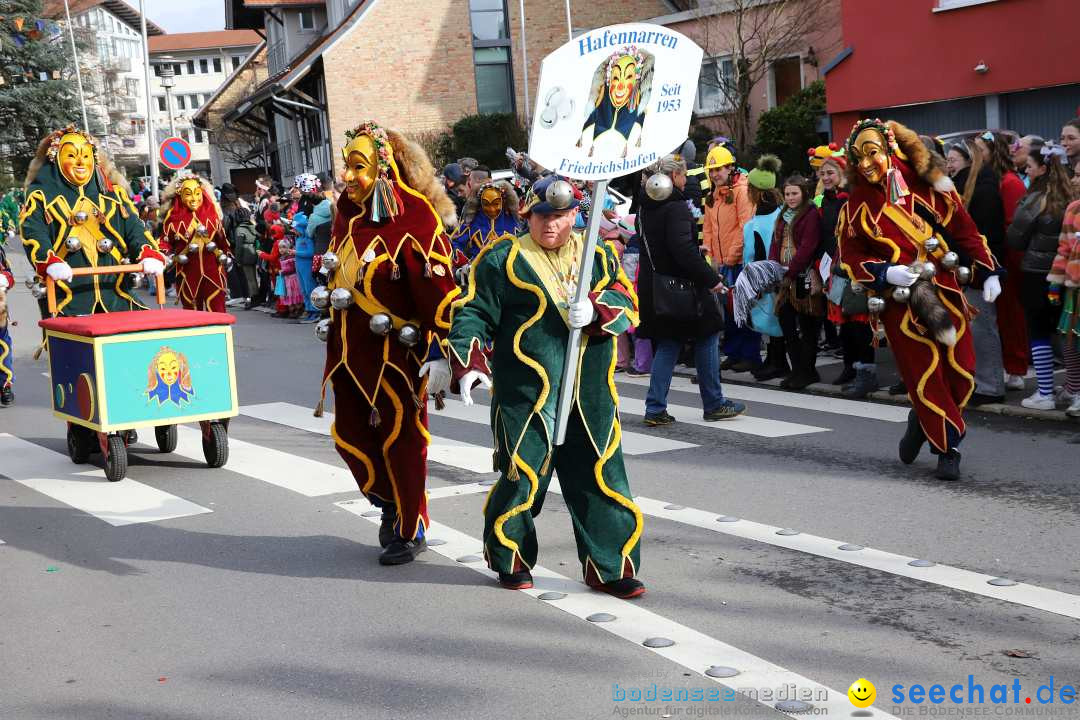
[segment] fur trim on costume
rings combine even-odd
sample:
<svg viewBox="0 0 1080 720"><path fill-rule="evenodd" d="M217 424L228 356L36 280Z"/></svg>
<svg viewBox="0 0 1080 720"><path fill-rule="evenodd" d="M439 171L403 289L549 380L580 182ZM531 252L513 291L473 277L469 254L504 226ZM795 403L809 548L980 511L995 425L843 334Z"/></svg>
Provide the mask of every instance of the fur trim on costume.
<svg viewBox="0 0 1080 720"><path fill-rule="evenodd" d="M462 211L462 224L466 225L470 224L480 210L480 195L485 187L493 186L501 192L503 200L503 212L511 215L515 220L519 220L519 210L520 202L517 194L512 184L504 180L486 182L477 187L474 193L470 195Z"/></svg>
<svg viewBox="0 0 1080 720"><path fill-rule="evenodd" d="M911 286L911 294L909 302L913 313L922 325L928 328L938 342L949 347L955 345L957 338L957 333L950 314L940 299L933 283L920 280Z"/></svg>
<svg viewBox="0 0 1080 720"><path fill-rule="evenodd" d="M939 183L945 182L952 186L951 182L945 174L943 168L936 163L933 155L922 142L917 133L898 122L890 120L886 123L892 132L897 146L899 157L907 160L918 175L930 185L938 189Z"/></svg>
<svg viewBox="0 0 1080 720"><path fill-rule="evenodd" d="M457 220L455 206L447 194L445 189L435 176L434 168L422 147L397 131L385 129L392 146L395 163L402 176L399 180L422 194L429 200L447 228L455 227Z"/></svg>
<svg viewBox="0 0 1080 720"><path fill-rule="evenodd" d="M48 160L48 152L52 141L57 131L48 134L42 139L37 148L34 157L29 165L27 173L23 185L24 190L28 189L35 179L42 168Z"/></svg>

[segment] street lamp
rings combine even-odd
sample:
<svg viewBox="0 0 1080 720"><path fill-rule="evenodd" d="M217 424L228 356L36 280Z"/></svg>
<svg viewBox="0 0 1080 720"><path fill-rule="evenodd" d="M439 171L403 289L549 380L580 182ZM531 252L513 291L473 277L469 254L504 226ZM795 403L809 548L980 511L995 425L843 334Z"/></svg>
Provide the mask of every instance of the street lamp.
<svg viewBox="0 0 1080 720"><path fill-rule="evenodd" d="M174 59L170 56L163 56L158 60L166 62L159 62L161 84L165 92L166 104L166 109L170 130L170 137L176 137L175 123L172 110L172 106L171 91L175 84L174 75L174 65L171 61Z"/></svg>

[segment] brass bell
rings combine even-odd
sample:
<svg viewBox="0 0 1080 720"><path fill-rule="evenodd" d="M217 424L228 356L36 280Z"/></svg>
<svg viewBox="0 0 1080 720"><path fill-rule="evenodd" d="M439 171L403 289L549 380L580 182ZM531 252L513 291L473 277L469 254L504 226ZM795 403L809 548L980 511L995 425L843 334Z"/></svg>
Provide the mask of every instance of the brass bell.
<svg viewBox="0 0 1080 720"><path fill-rule="evenodd" d="M892 292L892 296L894 300L900 303L906 303L910 300L911 292L910 287L895 287Z"/></svg>
<svg viewBox="0 0 1080 720"><path fill-rule="evenodd" d="M328 339L330 333L331 323L330 319L326 318L319 321L314 328L316 337L321 341L326 342Z"/></svg>
<svg viewBox="0 0 1080 720"><path fill-rule="evenodd" d="M74 224L80 225L84 223L88 220L88 214L84 211L79 211L74 214L73 218Z"/></svg>
<svg viewBox="0 0 1080 720"><path fill-rule="evenodd" d="M328 272L332 272L338 268L340 264L340 261L336 253L328 252L322 255L322 269Z"/></svg>
<svg viewBox="0 0 1080 720"><path fill-rule="evenodd" d="M956 268L955 273L959 284L964 285L969 284L972 278L972 272L970 268L961 266Z"/></svg>
<svg viewBox="0 0 1080 720"><path fill-rule="evenodd" d="M330 302L333 308L339 310L346 310L353 302L352 292L346 288L337 288L330 293Z"/></svg>
<svg viewBox="0 0 1080 720"><path fill-rule="evenodd" d="M181 253L176 256L176 261L181 265L185 265L189 260L189 256L185 253Z"/></svg>
<svg viewBox="0 0 1080 720"><path fill-rule="evenodd" d="M564 180L555 180L547 189L545 195L545 200L556 210L564 210L569 208L574 199L574 193L573 186L568 182Z"/></svg>
<svg viewBox="0 0 1080 720"><path fill-rule="evenodd" d="M210 241L205 245L205 249L208 251L212 252L216 250L217 248L216 242L212 241Z"/></svg>
<svg viewBox="0 0 1080 720"><path fill-rule="evenodd" d="M661 202L669 198L673 190L673 184L671 178L667 175L663 173L655 173L648 178L645 185L646 194L655 201Z"/></svg>
<svg viewBox="0 0 1080 720"><path fill-rule="evenodd" d="M931 262L925 262L918 271L920 279L928 281L936 277L937 272L937 268L935 264Z"/></svg>
<svg viewBox="0 0 1080 720"><path fill-rule="evenodd" d="M65 241L65 245L69 253L70 252L76 252L80 250L82 246L79 238L74 236L69 236Z"/></svg>
<svg viewBox="0 0 1080 720"><path fill-rule="evenodd" d="M311 291L310 298L311 304L319 309L326 309L330 304L330 291L324 286L318 286Z"/></svg>
<svg viewBox="0 0 1080 720"><path fill-rule="evenodd" d="M37 300L43 299L46 295L46 289L44 285L40 283L34 283L30 289L32 296Z"/></svg>
<svg viewBox="0 0 1080 720"><path fill-rule="evenodd" d="M389 334L392 329L392 322L390 316L384 313L377 313L370 318L369 327L372 333L381 336L385 336Z"/></svg>
<svg viewBox="0 0 1080 720"><path fill-rule="evenodd" d="M941 261L943 267L947 269L954 269L959 263L959 257L957 253L951 251L944 254Z"/></svg>
<svg viewBox="0 0 1080 720"><path fill-rule="evenodd" d="M207 233L207 228L201 224L196 227L195 234L205 236Z"/></svg>
<svg viewBox="0 0 1080 720"><path fill-rule="evenodd" d="M878 314L885 310L886 302L882 297L872 297L867 300L869 313Z"/></svg>
<svg viewBox="0 0 1080 720"><path fill-rule="evenodd" d="M109 238L105 237L98 240L97 244L97 248L99 252L105 254L110 253L114 246L113 241Z"/></svg>
<svg viewBox="0 0 1080 720"><path fill-rule="evenodd" d="M924 242L924 247L927 253L933 253L937 251L940 246L940 239L934 236L932 236Z"/></svg>
<svg viewBox="0 0 1080 720"><path fill-rule="evenodd" d="M407 347L413 347L419 342L420 336L420 330L415 324L405 324L398 332L398 339L401 344Z"/></svg>

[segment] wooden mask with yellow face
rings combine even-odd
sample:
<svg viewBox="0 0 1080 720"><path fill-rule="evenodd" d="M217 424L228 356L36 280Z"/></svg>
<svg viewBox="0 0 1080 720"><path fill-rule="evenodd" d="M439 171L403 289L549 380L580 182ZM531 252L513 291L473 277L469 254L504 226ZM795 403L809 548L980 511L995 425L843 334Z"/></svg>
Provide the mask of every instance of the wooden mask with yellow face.
<svg viewBox="0 0 1080 720"><path fill-rule="evenodd" d="M490 185L482 188L480 195L480 199L481 209L484 215L493 220L499 217L503 210L503 196L500 190L494 186Z"/></svg>
<svg viewBox="0 0 1080 720"><path fill-rule="evenodd" d="M95 167L94 147L88 138L79 132L68 132L61 137L56 156L56 162L61 174L68 182L77 187L84 187L93 176Z"/></svg>
<svg viewBox="0 0 1080 720"><path fill-rule="evenodd" d="M884 182L891 165L889 157L888 142L879 129L872 127L867 127L857 134L852 145L852 153L858 173L871 184L879 184Z"/></svg>
<svg viewBox="0 0 1080 720"><path fill-rule="evenodd" d="M376 146L374 141L369 135L361 134L352 139L342 151L345 167L343 179L346 185L346 193L352 202L358 205L365 203L373 192L379 173L379 160Z"/></svg>
<svg viewBox="0 0 1080 720"><path fill-rule="evenodd" d="M181 184L179 194L182 204L186 207L193 213L197 212L204 202L204 192L201 184L196 178L187 178Z"/></svg>

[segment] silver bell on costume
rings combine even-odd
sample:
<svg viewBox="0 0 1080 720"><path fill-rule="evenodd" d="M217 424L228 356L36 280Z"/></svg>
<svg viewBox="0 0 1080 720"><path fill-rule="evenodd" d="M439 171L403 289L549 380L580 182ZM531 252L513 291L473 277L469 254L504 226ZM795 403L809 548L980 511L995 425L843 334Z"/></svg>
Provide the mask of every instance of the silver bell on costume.
<svg viewBox="0 0 1080 720"><path fill-rule="evenodd" d="M46 288L43 284L39 283L35 283L30 287L30 291L34 299L38 300L43 299L46 295Z"/></svg>
<svg viewBox="0 0 1080 720"><path fill-rule="evenodd" d="M880 297L872 297L867 300L869 313L878 314L885 310L886 304L885 300Z"/></svg>
<svg viewBox="0 0 1080 720"><path fill-rule="evenodd" d="M193 254L199 251L199 244L195 242L190 242L187 248L187 252L190 254Z"/></svg>
<svg viewBox="0 0 1080 720"><path fill-rule="evenodd" d="M927 253L933 253L937 251L940 246L940 240L936 237L932 236L924 242L924 247Z"/></svg>
<svg viewBox="0 0 1080 720"><path fill-rule="evenodd" d="M551 206L557 210L569 208L574 199L574 190L572 185L568 182L564 180L555 180L548 188L545 194L545 199Z"/></svg>
<svg viewBox="0 0 1080 720"><path fill-rule="evenodd" d="M865 287L861 285L861 284L857 282L853 282L850 287L852 291L856 294L865 294Z"/></svg>
<svg viewBox="0 0 1080 720"><path fill-rule="evenodd" d="M74 236L69 236L65 241L65 245L68 252L76 252L80 250L82 246L79 238Z"/></svg>
<svg viewBox="0 0 1080 720"><path fill-rule="evenodd" d="M392 321L388 314L382 313L377 313L370 318L369 327L372 333L381 336L385 336L389 334L392 329Z"/></svg>
<svg viewBox="0 0 1080 720"><path fill-rule="evenodd" d="M216 242L212 241L210 241L205 245L205 249L208 251L212 252L216 250L217 246Z"/></svg>
<svg viewBox="0 0 1080 720"><path fill-rule="evenodd" d="M97 244L97 248L100 253L107 253L111 252L114 246L113 241L109 238L105 237L98 240Z"/></svg>
<svg viewBox="0 0 1080 720"><path fill-rule="evenodd" d="M330 332L331 322L329 318L320 320L316 325L314 329L316 337L321 341L326 342L328 339Z"/></svg>
<svg viewBox="0 0 1080 720"><path fill-rule="evenodd" d="M673 191L673 184L671 178L667 175L663 173L655 173L649 177L646 182L645 189L646 193L652 200L661 202L669 198Z"/></svg>
<svg viewBox="0 0 1080 720"><path fill-rule="evenodd" d="M146 285L145 276L141 273L134 273L132 276L132 286L135 288L141 288Z"/></svg>
<svg viewBox="0 0 1080 720"><path fill-rule="evenodd" d="M177 263L181 265L185 265L189 260L189 256L185 253L180 253L176 258Z"/></svg>
<svg viewBox="0 0 1080 720"><path fill-rule="evenodd" d="M207 233L207 228L201 224L197 226L195 231L197 235L201 235L205 236Z"/></svg>
<svg viewBox="0 0 1080 720"><path fill-rule="evenodd" d="M419 327L413 324L406 324L398 331L398 338L399 342L407 347L413 347L419 342L420 336L420 332Z"/></svg>
<svg viewBox="0 0 1080 720"><path fill-rule="evenodd" d="M84 211L76 212L73 218L75 224L79 224L80 225L84 223L88 220L88 214Z"/></svg>
<svg viewBox="0 0 1080 720"><path fill-rule="evenodd" d="M959 284L964 285L969 284L972 278L972 272L970 268L961 266L961 267L956 268L955 272Z"/></svg>
<svg viewBox="0 0 1080 720"><path fill-rule="evenodd" d="M892 292L892 296L894 300L900 303L907 303L910 299L911 295L911 291L909 287L895 287Z"/></svg>
<svg viewBox="0 0 1080 720"><path fill-rule="evenodd" d="M931 262L926 262L919 267L918 272L920 279L930 281L937 275L937 269L935 264Z"/></svg>
<svg viewBox="0 0 1080 720"><path fill-rule="evenodd" d="M332 252L328 252L322 255L322 269L328 272L332 272L338 268L340 264L340 260L336 254Z"/></svg>
<svg viewBox="0 0 1080 720"><path fill-rule="evenodd" d="M229 265L230 261L229 257L224 253L218 254L218 261L220 265L225 266Z"/></svg>
<svg viewBox="0 0 1080 720"><path fill-rule="evenodd" d="M310 298L311 304L318 309L326 309L330 304L330 291L324 286L318 286L311 291Z"/></svg>
<svg viewBox="0 0 1080 720"><path fill-rule="evenodd" d="M944 254L941 261L943 266L947 269L953 269L957 267L959 263L959 255L955 252L950 251Z"/></svg>
<svg viewBox="0 0 1080 720"><path fill-rule="evenodd" d="M353 297L351 291L346 288L335 288L330 294L330 301L333 308L339 310L344 310L353 304Z"/></svg>

